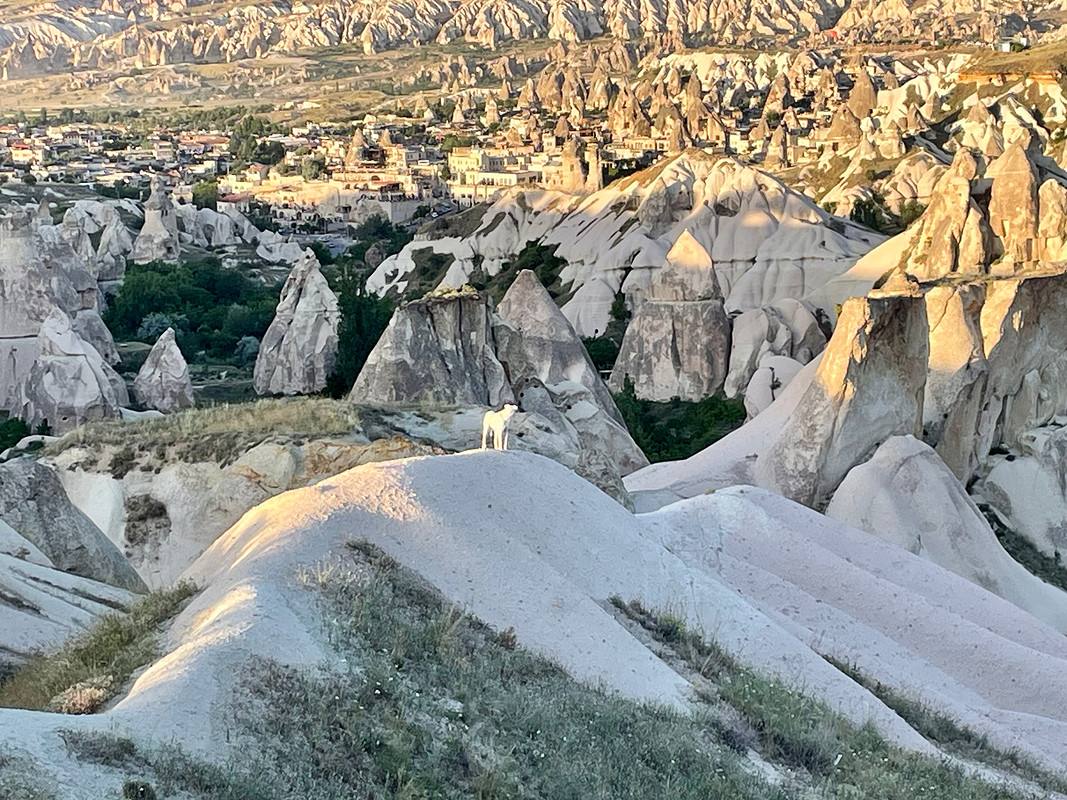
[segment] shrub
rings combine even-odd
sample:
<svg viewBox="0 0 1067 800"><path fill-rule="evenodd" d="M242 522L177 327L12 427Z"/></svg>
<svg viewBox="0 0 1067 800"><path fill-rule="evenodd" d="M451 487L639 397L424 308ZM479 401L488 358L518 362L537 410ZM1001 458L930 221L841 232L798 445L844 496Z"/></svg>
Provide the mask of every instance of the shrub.
<svg viewBox="0 0 1067 800"><path fill-rule="evenodd" d="M238 342L234 352L234 359L238 366L245 366L254 363L257 359L260 347L260 342L255 336L243 336Z"/></svg>
<svg viewBox="0 0 1067 800"><path fill-rule="evenodd" d="M28 426L21 419L15 418L10 418L0 422L0 453L15 445L30 433Z"/></svg>

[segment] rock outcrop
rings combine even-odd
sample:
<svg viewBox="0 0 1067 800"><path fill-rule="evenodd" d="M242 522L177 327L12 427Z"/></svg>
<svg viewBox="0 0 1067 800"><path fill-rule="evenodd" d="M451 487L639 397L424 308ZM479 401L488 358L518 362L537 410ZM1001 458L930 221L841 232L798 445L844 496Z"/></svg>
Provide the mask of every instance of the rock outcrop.
<svg viewBox="0 0 1067 800"><path fill-rule="evenodd" d="M609 383L616 392L622 390L627 380L632 382L636 397L662 402L677 397L687 401L700 400L717 392L725 381L730 350L731 329L710 254L687 230L667 255L665 265L653 274L643 300L639 301L625 334Z"/></svg>
<svg viewBox="0 0 1067 800"><path fill-rule="evenodd" d="M189 374L188 365L177 344L173 328L168 328L157 340L134 380L133 390L135 399L144 407L166 413L170 413L195 406L193 387Z"/></svg>
<svg viewBox="0 0 1067 800"><path fill-rule="evenodd" d="M541 453L575 470L626 505L629 501L620 477L649 463L621 422L617 407L599 378L580 340L532 272L522 272L502 302L500 316L494 312L487 296L469 287L458 291L438 291L399 307L355 382L349 398L357 403L397 408L418 404L422 415L437 414L439 421L391 416L398 432L451 449L471 449L479 443L483 410L511 401L520 407L511 424L513 448Z"/></svg>
<svg viewBox="0 0 1067 800"><path fill-rule="evenodd" d="M889 296L852 299L845 303L834 334L826 348L814 378L776 442L761 455L755 470L762 486L773 487L784 496L815 508L826 503L850 469L870 457L882 442L894 435L921 435L923 393L928 352L926 308L921 297Z"/></svg>
<svg viewBox="0 0 1067 800"><path fill-rule="evenodd" d="M1067 631L1067 593L1043 582L1011 557L1002 547L983 515L952 473L929 446L911 436L890 438L882 444L870 460L853 468L844 479L826 510L827 515L918 554L1015 604L1060 631Z"/></svg>
<svg viewBox="0 0 1067 800"><path fill-rule="evenodd" d="M352 401L365 404L393 404L416 403L432 406L466 405L495 406L514 401L514 395L503 367L497 357L492 312L485 297L473 289L439 292L405 304L397 309L377 344L370 354L349 395Z"/></svg>
<svg viewBox="0 0 1067 800"><path fill-rule="evenodd" d="M303 394L321 391L334 369L337 351L340 314L337 297L330 288L313 253L308 249L293 268L283 288L275 316L262 340L254 369L254 387L257 394Z"/></svg>
<svg viewBox="0 0 1067 800"><path fill-rule="evenodd" d="M177 261L180 253L180 242L175 208L168 190L159 179L153 179L151 194L143 207L144 215L143 225L134 242L130 258L137 263L144 263L156 260L172 262Z"/></svg>
<svg viewBox="0 0 1067 800"><path fill-rule="evenodd" d="M31 458L18 458L0 465L0 519L21 536L29 541L58 569L133 591L143 591L146 587L119 550L89 519L70 502L59 480L50 468Z"/></svg>
<svg viewBox="0 0 1067 800"><path fill-rule="evenodd" d="M69 319L62 311L56 310L43 323L37 337L37 359L21 382L18 415L33 429L45 423L56 433L64 433L81 424L120 417L120 408L129 404L127 389L122 379L93 346L84 341L73 330Z"/></svg>

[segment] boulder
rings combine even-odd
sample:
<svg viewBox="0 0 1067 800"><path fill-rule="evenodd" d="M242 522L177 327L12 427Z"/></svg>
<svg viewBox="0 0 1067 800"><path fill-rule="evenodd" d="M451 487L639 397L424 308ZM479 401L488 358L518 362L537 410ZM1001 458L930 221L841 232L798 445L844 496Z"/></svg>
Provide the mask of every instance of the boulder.
<svg viewBox="0 0 1067 800"><path fill-rule="evenodd" d="M259 394L303 394L321 391L334 368L337 352L340 315L337 297L330 288L312 251L306 250L291 272L283 288L275 316L261 342L254 370L254 389Z"/></svg>
<svg viewBox="0 0 1067 800"><path fill-rule="evenodd" d="M775 441L760 457L755 470L760 485L816 509L826 502L851 468L868 459L882 442L894 435L921 435L923 393L928 352L926 308L922 298L903 296L853 298L845 303L833 336L824 353L814 378Z"/></svg>
<svg viewBox="0 0 1067 800"><path fill-rule="evenodd" d="M128 405L129 400L124 381L107 363L96 349L82 339L73 331L70 320L63 312L56 310L41 326L37 339L38 358L23 380L20 389L19 416L33 429L46 422L56 434L63 433L83 423L118 418L122 406Z"/></svg>
<svg viewBox="0 0 1067 800"><path fill-rule="evenodd" d="M29 541L58 569L133 591L144 591L146 587L118 549L89 519L71 503L54 471L34 459L18 458L0 465L0 519L21 536Z"/></svg>
<svg viewBox="0 0 1067 800"><path fill-rule="evenodd" d="M888 438L868 461L853 468L842 481L825 514L924 557L1019 606L1063 633L1067 631L1067 593L1043 582L1015 560L1004 550L985 518L954 475L931 448L911 435Z"/></svg>
<svg viewBox="0 0 1067 800"><path fill-rule="evenodd" d="M187 364L176 342L174 328L168 328L158 339L135 378L133 389L135 398L143 407L169 413L194 406L195 402Z"/></svg>
<svg viewBox="0 0 1067 800"><path fill-rule="evenodd" d="M356 403L389 405L415 403L430 406L476 405L497 407L506 402L514 402L514 396L503 367L497 357L492 312L488 296L471 289L433 293L398 308L357 378L348 397Z"/></svg>

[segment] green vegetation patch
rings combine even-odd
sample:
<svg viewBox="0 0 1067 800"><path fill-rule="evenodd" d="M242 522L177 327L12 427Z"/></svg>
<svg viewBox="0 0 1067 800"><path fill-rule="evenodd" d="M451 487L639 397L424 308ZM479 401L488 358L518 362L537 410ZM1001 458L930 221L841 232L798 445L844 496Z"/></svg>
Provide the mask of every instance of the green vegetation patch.
<svg viewBox="0 0 1067 800"><path fill-rule="evenodd" d="M677 398L662 402L636 399L632 381L626 377L623 391L614 395L617 405L632 436L651 462L685 459L710 445L742 425L746 417L743 400L714 396L695 402L683 401Z"/></svg>
<svg viewBox="0 0 1067 800"><path fill-rule="evenodd" d="M1063 563L1061 554L1057 551L1052 556L1048 556L1034 545L1028 538L1005 525L997 513L988 504L979 504L978 507L988 521L998 540L1007 552L1030 572L1050 584L1067 591L1067 567Z"/></svg>
<svg viewBox="0 0 1067 800"><path fill-rule="evenodd" d="M157 638L161 625L176 615L196 590L191 583L181 583L170 589L158 590L136 600L125 613L114 613L106 615L93 624L86 632L70 641L53 654L37 656L15 672L0 688L0 707L40 710L47 709L71 713L94 713L118 693L135 670L150 663L158 654Z"/></svg>
<svg viewBox="0 0 1067 800"><path fill-rule="evenodd" d="M702 700L719 713L715 723L726 739L737 743L738 749L752 747L766 759L803 771L815 797L855 800L870 798L913 798L985 800L1029 796L1029 792L1018 792L968 775L946 759L937 759L904 750L888 742L871 723L857 726L821 702L788 688L780 681L740 665L699 633L691 630L673 615L649 610L636 601L611 600L626 618L643 629L692 671Z"/></svg>
<svg viewBox="0 0 1067 800"><path fill-rule="evenodd" d="M281 288L266 286L235 269L223 267L217 258L209 257L199 260L188 260L178 265L155 262L128 265L125 280L103 316L105 321L117 340L137 340L151 345L167 327L174 327L179 345L187 359L232 359L237 355L239 342L247 336L260 340L273 318Z"/></svg>

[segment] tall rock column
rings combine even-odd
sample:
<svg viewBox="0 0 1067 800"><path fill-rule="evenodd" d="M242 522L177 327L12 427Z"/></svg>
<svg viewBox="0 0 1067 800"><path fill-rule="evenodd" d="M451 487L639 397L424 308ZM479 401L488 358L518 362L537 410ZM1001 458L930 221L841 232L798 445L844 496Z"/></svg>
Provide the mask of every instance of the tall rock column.
<svg viewBox="0 0 1067 800"><path fill-rule="evenodd" d="M896 435L921 436L924 386L926 381L928 342L926 307L922 295L873 295L847 300L814 379L774 443L760 456L755 469L759 485L770 488L795 501L817 508L826 503L852 467L868 459L882 442Z"/></svg>
<svg viewBox="0 0 1067 800"><path fill-rule="evenodd" d="M294 395L318 392L324 389L336 362L340 316L338 300L321 272L319 263L312 251L306 250L291 272L283 288L275 316L263 337L254 369L254 389L259 395L272 394Z"/></svg>

